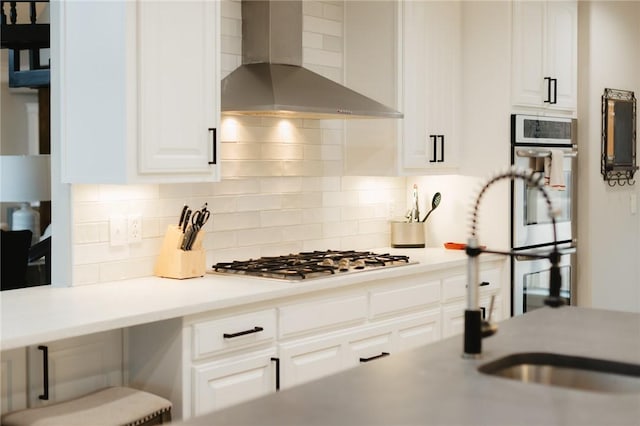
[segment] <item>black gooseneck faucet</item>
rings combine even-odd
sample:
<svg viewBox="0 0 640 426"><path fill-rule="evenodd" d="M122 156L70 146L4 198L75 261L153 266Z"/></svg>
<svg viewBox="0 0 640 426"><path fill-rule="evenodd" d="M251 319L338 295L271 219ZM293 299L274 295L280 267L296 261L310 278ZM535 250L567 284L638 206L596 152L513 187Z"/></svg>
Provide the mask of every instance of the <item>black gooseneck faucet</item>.
<svg viewBox="0 0 640 426"><path fill-rule="evenodd" d="M507 256L524 255L531 258L545 258L551 261L549 295L545 300L545 304L552 307L558 307L564 305L564 299L560 298L561 280L559 266L560 256L557 245L556 222L551 200L543 185L541 176L536 177L535 172L529 169L521 169L512 166L505 172L500 173L493 177L482 187L475 203L472 218L471 235L468 240L466 251L468 257L467 274L467 306L464 319L464 341L463 358L479 358L482 351L482 338L492 335L496 332L497 328L482 320L481 311L479 307L479 261L478 256L482 253L502 254ZM553 249L550 254L520 253L490 250L479 247L476 232L478 212L480 200L488 188L494 183L503 179L524 179L526 183L540 191L546 202L549 215L552 221L554 242Z"/></svg>

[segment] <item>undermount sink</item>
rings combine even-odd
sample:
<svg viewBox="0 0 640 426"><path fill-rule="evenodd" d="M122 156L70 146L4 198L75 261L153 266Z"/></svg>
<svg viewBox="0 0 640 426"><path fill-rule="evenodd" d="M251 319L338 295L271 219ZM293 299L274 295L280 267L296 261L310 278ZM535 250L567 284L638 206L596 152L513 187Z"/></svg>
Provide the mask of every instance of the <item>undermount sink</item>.
<svg viewBox="0 0 640 426"><path fill-rule="evenodd" d="M515 353L480 366L478 370L484 374L516 380L527 383L534 383L590 391L610 393L640 393L640 365L599 359L548 353Z"/></svg>

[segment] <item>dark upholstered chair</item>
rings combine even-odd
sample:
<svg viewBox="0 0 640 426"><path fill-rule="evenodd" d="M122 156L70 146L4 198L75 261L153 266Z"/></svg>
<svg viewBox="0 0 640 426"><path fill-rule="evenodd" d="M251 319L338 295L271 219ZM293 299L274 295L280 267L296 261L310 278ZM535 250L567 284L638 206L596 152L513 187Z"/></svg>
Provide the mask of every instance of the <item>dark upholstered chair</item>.
<svg viewBox="0 0 640 426"><path fill-rule="evenodd" d="M27 267L29 260L29 250L31 245L32 233L30 230L22 230L18 231L0 231L0 274L1 278L0 285L0 290L7 290L25 287Z"/></svg>

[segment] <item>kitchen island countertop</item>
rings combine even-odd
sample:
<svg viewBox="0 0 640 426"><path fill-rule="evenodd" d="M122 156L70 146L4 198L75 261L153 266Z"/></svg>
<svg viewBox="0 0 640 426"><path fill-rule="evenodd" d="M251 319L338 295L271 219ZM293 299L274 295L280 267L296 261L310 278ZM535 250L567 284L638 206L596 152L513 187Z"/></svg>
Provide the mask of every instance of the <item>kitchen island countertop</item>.
<svg viewBox="0 0 640 426"><path fill-rule="evenodd" d="M461 359L462 335L410 351L389 356L344 372L213 413L186 421L185 425L456 425L638 425L640 421L640 393L603 393L527 383L485 375L477 371L478 366L512 353L533 352L547 352L604 359L640 364L640 314L572 307L544 308L501 322L497 335L483 340L483 358L478 360Z"/></svg>
<svg viewBox="0 0 640 426"><path fill-rule="evenodd" d="M371 249L376 253L405 254L418 263L400 267L383 268L357 273L338 274L330 277L294 282L288 282L250 277L215 274L207 274L203 277L184 280L151 277L71 287L44 286L0 292L0 314L1 318L0 349L5 350L103 331L191 315L213 310L230 309L234 307L339 288L346 288L371 281L384 280L450 268L463 267L466 263L465 252L434 248L418 249L392 249L388 248ZM483 261L500 260L505 258L488 254L481 257Z"/></svg>

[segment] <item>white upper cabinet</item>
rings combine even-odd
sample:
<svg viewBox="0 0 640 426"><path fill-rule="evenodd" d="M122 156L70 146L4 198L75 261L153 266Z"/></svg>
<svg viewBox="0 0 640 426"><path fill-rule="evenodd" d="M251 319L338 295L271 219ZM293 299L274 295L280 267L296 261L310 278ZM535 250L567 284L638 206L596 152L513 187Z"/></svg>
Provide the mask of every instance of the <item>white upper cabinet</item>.
<svg viewBox="0 0 640 426"><path fill-rule="evenodd" d="M403 175L454 172L458 167L460 147L461 81L461 1L409 1L405 2L383 1L346 2L345 35L345 73L347 86L388 105L395 105L405 115L403 120L349 120L346 125L345 174Z"/></svg>
<svg viewBox="0 0 640 426"><path fill-rule="evenodd" d="M219 1L164 2L115 0L107 2L60 2L61 35L58 79L53 82L60 85L62 158L63 181L73 183L144 183L217 181L220 175L216 131L220 117L219 61Z"/></svg>
<svg viewBox="0 0 640 426"><path fill-rule="evenodd" d="M403 89L404 107L402 161L406 172L443 171L455 171L458 166L460 147L462 64L462 36L461 3L457 1L442 1L414 2L403 2Z"/></svg>
<svg viewBox="0 0 640 426"><path fill-rule="evenodd" d="M513 1L512 102L514 106L540 108L575 113L577 106L577 1Z"/></svg>

